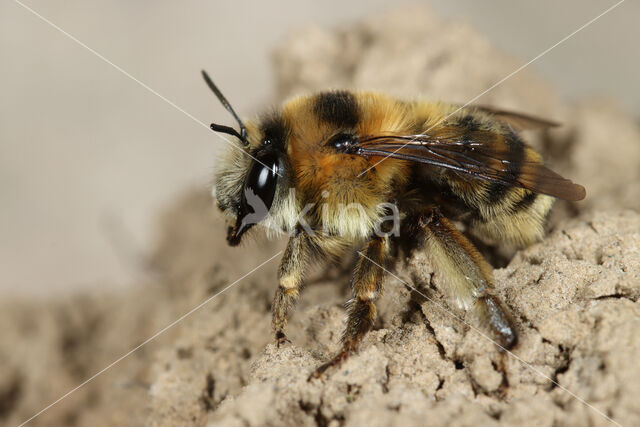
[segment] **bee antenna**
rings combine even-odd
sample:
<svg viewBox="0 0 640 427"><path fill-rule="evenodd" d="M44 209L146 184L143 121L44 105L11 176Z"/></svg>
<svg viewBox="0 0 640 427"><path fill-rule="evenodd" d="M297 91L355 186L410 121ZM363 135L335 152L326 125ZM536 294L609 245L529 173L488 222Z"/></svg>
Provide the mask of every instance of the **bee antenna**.
<svg viewBox="0 0 640 427"><path fill-rule="evenodd" d="M249 144L246 138L246 127L234 110L226 98L214 83L206 72L202 69L201 73L207 85L214 93L226 110L229 111L238 123L240 128L240 134L234 129L230 127L213 123L209 127L214 131L229 134L239 138L247 147Z"/></svg>

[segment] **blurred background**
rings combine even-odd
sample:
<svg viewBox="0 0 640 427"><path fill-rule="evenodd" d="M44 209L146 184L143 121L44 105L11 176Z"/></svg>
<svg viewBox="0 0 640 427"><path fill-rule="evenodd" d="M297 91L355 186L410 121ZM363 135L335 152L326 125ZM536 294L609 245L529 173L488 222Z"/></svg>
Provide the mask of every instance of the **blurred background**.
<svg viewBox="0 0 640 427"><path fill-rule="evenodd" d="M192 1L178 2L87 1L24 1L28 6L196 118L188 117L13 1L0 3L0 86L2 90L0 114L0 294L48 295L85 288L126 286L137 280L136 258L150 246L158 213L185 188L209 188L217 156L226 144L205 126L211 121L234 124L201 80L200 69L207 69L241 115L251 115L270 103L275 94L269 53L287 33L311 26L343 26L354 20L395 7L397 2L378 0L337 1L221 2ZM639 88L640 58L637 54L639 2L627 1L531 65L532 69L557 88L567 100L603 95L613 99L635 115L640 113ZM442 17L465 21L487 36L493 44L525 63L607 9L616 1L586 0L522 2L502 0L478 2L433 0L426 3Z"/></svg>

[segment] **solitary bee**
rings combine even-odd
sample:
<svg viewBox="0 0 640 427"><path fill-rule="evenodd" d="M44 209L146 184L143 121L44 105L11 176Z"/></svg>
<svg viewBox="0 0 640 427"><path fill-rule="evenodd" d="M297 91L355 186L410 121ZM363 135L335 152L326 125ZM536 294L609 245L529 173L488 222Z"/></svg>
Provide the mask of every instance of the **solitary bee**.
<svg viewBox="0 0 640 427"><path fill-rule="evenodd" d="M278 272L279 284L274 297L272 325L278 346L286 341L285 328L290 311L298 298L307 264L317 253L337 258L354 247L361 249L351 284L353 297L348 303L346 328L342 336L342 351L315 372L319 375L328 367L338 364L354 352L374 322L390 247L396 240L389 232L390 205L400 220L400 237L425 248L459 306L474 313L479 322L489 329L494 340L505 349L513 348L518 338L505 306L492 294L493 270L466 236L451 223L456 220L477 235L522 246L542 238L544 221L556 197L574 202L585 198L585 189L547 168L538 154L522 140L516 131L533 127L550 127L553 123L525 115L477 106L460 106L438 102L420 101L408 102L374 92L330 91L294 98L255 121L243 123L205 72L205 81L236 120L240 130L212 123L211 129L237 137L242 148L235 147L221 163L214 182L218 207L232 220L227 237L229 245L236 246L247 231L258 222L291 235Z"/></svg>

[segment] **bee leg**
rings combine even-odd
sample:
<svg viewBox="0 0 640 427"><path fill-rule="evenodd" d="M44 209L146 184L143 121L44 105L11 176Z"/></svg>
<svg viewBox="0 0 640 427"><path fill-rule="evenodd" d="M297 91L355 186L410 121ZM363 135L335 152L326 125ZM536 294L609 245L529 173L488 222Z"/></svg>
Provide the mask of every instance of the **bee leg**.
<svg viewBox="0 0 640 427"><path fill-rule="evenodd" d="M298 231L295 235L290 238L280 265L278 273L279 285L275 294L272 306L272 326L275 334L276 344L279 347L286 342L290 342L287 338L284 332L290 311L294 306L299 296L299 292L301 288L304 271L307 264L307 260L310 246L308 236L302 232Z"/></svg>
<svg viewBox="0 0 640 427"><path fill-rule="evenodd" d="M493 273L491 267L468 239L450 223L448 219L441 215L437 208L425 210L418 220L418 226L426 232L425 242L430 256L458 304L467 310L471 310L482 325L486 325L490 329L492 337L502 349L511 349L517 343L517 335L508 312L498 298L490 293L493 286Z"/></svg>
<svg viewBox="0 0 640 427"><path fill-rule="evenodd" d="M356 351L363 337L372 327L376 317L376 308L374 303L382 291L383 268L388 250L388 241L386 237L374 237L363 249L356 265L352 282L352 289L353 297L347 304L347 325L342 337L342 349L332 360L319 367L311 376L316 378L321 376L324 371L333 366L338 366L352 354Z"/></svg>

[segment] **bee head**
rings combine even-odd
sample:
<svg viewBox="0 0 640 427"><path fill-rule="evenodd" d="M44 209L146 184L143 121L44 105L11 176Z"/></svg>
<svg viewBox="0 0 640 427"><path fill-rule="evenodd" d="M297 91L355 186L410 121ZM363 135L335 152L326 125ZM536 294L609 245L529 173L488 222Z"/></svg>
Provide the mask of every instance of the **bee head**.
<svg viewBox="0 0 640 427"><path fill-rule="evenodd" d="M285 134L281 120L275 115L265 117L258 126L251 123L247 126L241 121L229 103L205 72L202 71L205 81L221 102L237 121L240 128L239 132L230 127L211 123L211 130L235 136L243 146L235 146L228 151L227 156L221 159L215 179L214 195L221 211L231 218L234 224L228 228L227 239L230 246L237 246L245 232L268 217L274 203L279 199L277 190L286 186L278 185L284 180L285 164L283 147Z"/></svg>
<svg viewBox="0 0 640 427"><path fill-rule="evenodd" d="M281 175L284 169L282 159L275 150L265 147L265 149L254 152L251 158L236 150L232 153L235 158L229 163L224 163L217 174L215 186L215 194L218 206L223 212L231 216L235 224L228 229L227 240L231 246L237 245L246 231L268 217L274 203Z"/></svg>

